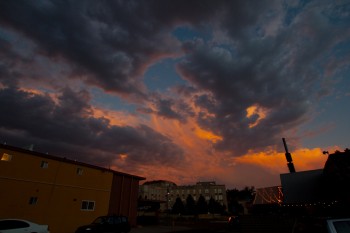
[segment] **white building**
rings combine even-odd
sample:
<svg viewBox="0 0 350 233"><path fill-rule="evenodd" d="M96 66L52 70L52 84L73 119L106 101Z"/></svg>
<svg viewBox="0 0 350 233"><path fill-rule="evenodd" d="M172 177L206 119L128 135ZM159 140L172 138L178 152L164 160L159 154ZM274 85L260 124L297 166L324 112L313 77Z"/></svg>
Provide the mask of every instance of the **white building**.
<svg viewBox="0 0 350 233"><path fill-rule="evenodd" d="M195 201L198 201L199 197L203 196L208 203L211 198L223 205L227 207L226 189L225 185L217 185L215 181L205 182L198 182L193 185L178 186L174 183L169 181L159 180L157 181L152 181L146 182L140 186L139 197L146 200L152 200L161 202L161 210L171 209L175 202L179 196L185 204L187 196L191 195Z"/></svg>

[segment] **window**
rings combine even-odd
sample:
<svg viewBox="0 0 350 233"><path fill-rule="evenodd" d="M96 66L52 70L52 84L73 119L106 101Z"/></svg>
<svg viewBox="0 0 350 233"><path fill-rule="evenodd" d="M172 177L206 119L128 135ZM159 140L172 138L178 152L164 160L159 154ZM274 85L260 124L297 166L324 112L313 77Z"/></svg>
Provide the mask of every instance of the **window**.
<svg viewBox="0 0 350 233"><path fill-rule="evenodd" d="M36 197L30 197L29 202L30 205L36 205L38 200L38 198Z"/></svg>
<svg viewBox="0 0 350 233"><path fill-rule="evenodd" d="M4 154L1 156L1 161L11 161L12 159L12 155L6 153L2 153Z"/></svg>
<svg viewBox="0 0 350 233"><path fill-rule="evenodd" d="M1 220L0 223L0 230L8 230L21 228L25 228L30 226L29 224L23 221L15 220Z"/></svg>
<svg viewBox="0 0 350 233"><path fill-rule="evenodd" d="M125 223L129 221L128 220L125 216L122 216L121 219L121 221Z"/></svg>
<svg viewBox="0 0 350 233"><path fill-rule="evenodd" d="M84 210L93 211L95 206L95 201L82 200L84 201L82 201L81 210Z"/></svg>
<svg viewBox="0 0 350 233"><path fill-rule="evenodd" d="M121 218L119 217L114 217L116 218L112 218L111 221L112 225L113 223L116 224L120 224L121 222ZM113 221L114 219L114 223Z"/></svg>
<svg viewBox="0 0 350 233"><path fill-rule="evenodd" d="M77 172L76 170L77 175L82 175L83 173L83 169L81 168L77 168Z"/></svg>
<svg viewBox="0 0 350 233"><path fill-rule="evenodd" d="M42 161L40 167L43 168L48 168L48 162L46 161Z"/></svg>

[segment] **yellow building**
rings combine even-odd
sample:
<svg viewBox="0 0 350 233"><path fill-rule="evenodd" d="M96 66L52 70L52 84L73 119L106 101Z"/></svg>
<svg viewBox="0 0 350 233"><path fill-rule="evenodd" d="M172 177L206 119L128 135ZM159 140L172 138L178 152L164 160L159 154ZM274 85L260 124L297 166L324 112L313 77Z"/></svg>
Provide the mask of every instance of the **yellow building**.
<svg viewBox="0 0 350 233"><path fill-rule="evenodd" d="M144 178L99 167L75 161L10 146L4 145L0 145L0 197L1 203L0 214L0 218L18 218L30 220L37 223L49 225L51 233L73 233L78 226L87 224L100 215L115 214L120 214L128 216L130 221L133 226L136 222L138 187L139 181L144 179Z"/></svg>

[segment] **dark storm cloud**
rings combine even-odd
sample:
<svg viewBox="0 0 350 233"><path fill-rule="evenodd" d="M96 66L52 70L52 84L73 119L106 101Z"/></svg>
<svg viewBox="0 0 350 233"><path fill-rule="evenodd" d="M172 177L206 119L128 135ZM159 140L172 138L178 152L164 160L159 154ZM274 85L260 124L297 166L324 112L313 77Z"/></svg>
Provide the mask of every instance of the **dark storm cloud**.
<svg viewBox="0 0 350 233"><path fill-rule="evenodd" d="M185 59L178 64L178 71L200 91L205 90L208 94L197 94L195 104L205 110L198 115L198 121L203 128L210 130L223 137L223 140L215 144L217 149L233 151L234 155L241 155L247 153L249 149L259 150L276 145L288 130L294 129L309 119L313 101L316 101L322 83L325 78L324 69L320 64L330 62L329 56L334 48L341 43L348 41L347 36L341 34L343 27L334 28L322 15L309 9L308 14L299 15L289 27L276 30L274 35L247 38L236 43L239 38L248 35L254 35L254 24L244 30L244 34L237 34L234 28L222 23L228 30L227 34L231 41L229 45L223 46L219 44L206 42L198 39L184 43L183 50L187 54ZM259 106L267 115L254 127L248 127L258 119L258 115L247 118L247 108L254 105ZM211 118L207 112L214 114ZM227 11L233 10L228 7ZM262 10L255 13L262 13ZM258 25L264 22L257 22ZM260 17L256 16L253 20Z"/></svg>
<svg viewBox="0 0 350 233"><path fill-rule="evenodd" d="M195 116L195 115L192 108L180 98L181 99L177 99L172 97L163 96L158 93L153 93L149 99L150 99L152 104L152 108L147 108L143 107L138 109L139 112L147 114L153 114L159 116L163 118L168 119L178 120L179 122L186 123L188 117L192 117ZM176 90L173 91L177 92Z"/></svg>
<svg viewBox="0 0 350 233"><path fill-rule="evenodd" d="M12 68L14 67L15 62L19 61L18 60L18 56L13 51L11 43L5 40L0 37L0 84L8 86L17 86L18 82L19 74L15 72Z"/></svg>
<svg viewBox="0 0 350 233"><path fill-rule="evenodd" d="M316 94L326 93L323 86L329 83L324 68L332 54L332 49L341 43L348 43L345 23L333 28L333 22L344 22L348 19L346 6L330 8L326 3L321 6L326 10L321 10L311 3L293 8L277 1L183 0L167 0L83 1L79 0L41 1L13 0L0 2L0 106L6 106L7 113L1 112L0 133L3 140L42 145L43 151L53 149L61 153L83 153L88 160L97 159L102 163L109 163L117 154L126 153L130 155L127 160L131 162L139 160L145 163L179 161L183 153L172 141L144 125L137 127L124 127L110 126L108 119L91 117L90 94L86 91L75 92L68 88L58 89L70 85L69 79L84 83L87 89L93 85L123 97L135 96L153 107L138 106L140 112L177 120L184 122L196 112L188 102L192 100L201 111L196 116L201 127L222 137L215 148L234 151L236 155L244 154L249 148L262 149L274 145L286 131L290 130L306 121ZM160 93L156 94L147 91L142 79L143 72L158 59L175 56L179 59L178 71L190 85L173 88L171 94ZM37 95L19 90L28 78L39 79L43 86L52 84L60 94L56 101L48 95ZM210 38L179 41L173 34L175 28L188 25L195 30L205 29L210 31ZM259 114L246 118L246 108L257 104L268 115L252 128L248 127L259 119ZM339 54L334 59L331 71L336 71L344 56ZM58 68L49 66L52 62L63 66ZM53 72L57 75L54 79L49 79ZM170 96L175 93L185 98Z"/></svg>
<svg viewBox="0 0 350 233"><path fill-rule="evenodd" d="M140 95L144 98L144 87L139 78L146 66L159 57L173 55L180 43L171 36L171 29L180 24L188 24L196 26L206 26L208 21L223 14L227 17L235 17L229 21L231 29L238 33L244 29L247 24L257 20L247 1L203 1L135 1L131 0L127 1L33 1L17 0L15 1L1 1L0 6L0 25L13 29L21 33L28 39L34 41L40 54L54 59L61 58L70 63L73 70L72 78L83 77L86 82L100 87L106 90L120 93L124 95L133 94ZM261 0L258 5L263 5ZM229 5L228 10L223 11Z"/></svg>
<svg viewBox="0 0 350 233"><path fill-rule="evenodd" d="M87 83L93 84L108 90L123 93L134 93L139 94L144 90L140 82L136 82L144 66L157 57L171 53L177 42L173 40L166 34L160 33L160 25L152 22L157 22L153 17L147 6L143 6L137 1L105 1L101 2L89 1L10 1L0 3L0 24L14 29L22 33L29 39L36 43L41 54L52 58L61 57L74 65L75 77L84 75Z"/></svg>
<svg viewBox="0 0 350 233"><path fill-rule="evenodd" d="M74 92L67 88L63 91L56 104L48 95L38 95L14 89L7 88L0 90L0 106L6 106L6 111L2 111L0 115L0 133L1 143L6 142L10 144L23 147L31 144L35 145L36 150L44 152L53 152L61 156L65 156L101 165L105 165L112 164L114 160L118 158L119 154L128 154L127 162L141 161L144 164L163 163L168 165L169 161L178 161L182 159L183 151L169 139L148 127L143 125L136 127L119 127L109 125L109 121L103 118L95 118L89 115L91 109L88 103L90 96L86 91Z"/></svg>

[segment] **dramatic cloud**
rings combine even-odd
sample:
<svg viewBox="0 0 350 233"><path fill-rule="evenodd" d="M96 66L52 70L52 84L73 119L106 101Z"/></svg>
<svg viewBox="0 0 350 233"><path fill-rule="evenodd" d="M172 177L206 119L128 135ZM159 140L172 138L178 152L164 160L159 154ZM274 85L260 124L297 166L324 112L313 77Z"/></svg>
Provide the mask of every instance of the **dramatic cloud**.
<svg viewBox="0 0 350 233"><path fill-rule="evenodd" d="M319 148L307 148L311 140L313 147L338 148L347 146L343 134L348 128L346 120L337 116L350 114L344 106L349 101L348 82L350 53L349 4L345 2L313 1L266 1L156 0L94 1L66 0L35 1L16 0L0 2L0 102L2 109L0 116L0 142L23 147L35 144L34 149L144 176L150 179L167 178L176 182L187 183L214 178L229 185L269 185L278 182L278 174L288 168L279 160L282 149L281 137L287 137L292 150L311 152L298 154L313 162L300 165L301 169L319 168L324 161ZM336 116L330 119L329 111L343 111ZM158 77L151 77L150 70Z"/></svg>
<svg viewBox="0 0 350 233"><path fill-rule="evenodd" d="M173 162L181 161L183 156L183 151L169 139L144 125L133 127L123 126L125 127L111 126L106 118L95 118L91 116L91 107L88 103L90 96L86 91L74 92L69 89L62 90L62 95L57 97L57 102L53 101L48 95L40 95L33 93L12 89L2 89L0 92L0 104L7 107L3 114L0 115L0 134L5 142L6 139L19 141L24 145L29 145L33 144L37 150L74 158L86 161L93 161L104 166L113 164L121 155L127 155L126 160L131 164L136 162L144 164L163 164L168 166L172 166Z"/></svg>

